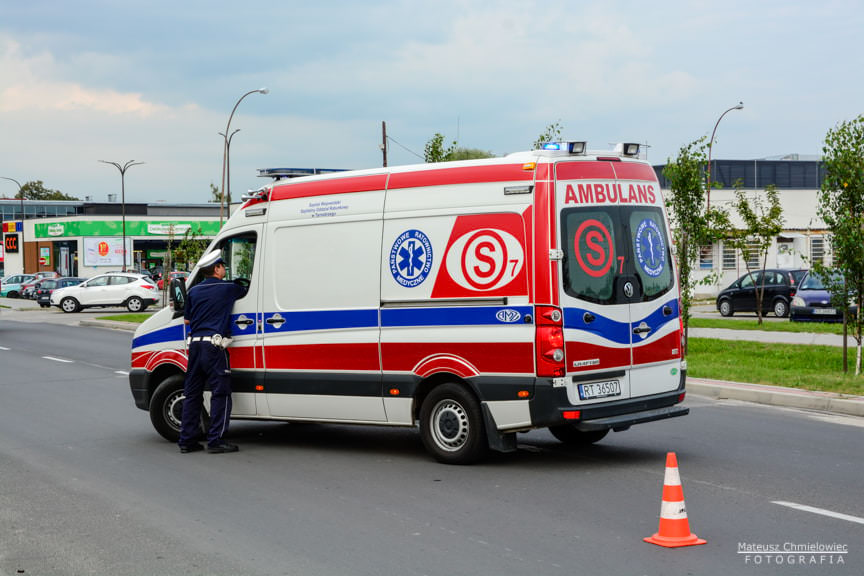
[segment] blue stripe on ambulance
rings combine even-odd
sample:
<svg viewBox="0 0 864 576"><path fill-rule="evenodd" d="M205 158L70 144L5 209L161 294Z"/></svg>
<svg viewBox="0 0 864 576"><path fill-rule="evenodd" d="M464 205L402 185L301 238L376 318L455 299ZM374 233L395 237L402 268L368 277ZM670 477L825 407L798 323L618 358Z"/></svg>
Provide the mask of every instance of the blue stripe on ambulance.
<svg viewBox="0 0 864 576"><path fill-rule="evenodd" d="M565 329L579 330L597 334L608 340L617 344L626 345L631 344L631 336L632 326L639 326L644 322L651 330L652 334L671 321L677 321L679 314L678 299L673 299L658 307L646 317L630 322L619 322L598 314L593 310L571 307L564 308L564 325ZM595 319L589 324L585 323L584 316L587 312L593 315ZM670 308L672 312L666 316L663 312L664 307Z"/></svg>
<svg viewBox="0 0 864 576"><path fill-rule="evenodd" d="M133 339L132 346L133 349L144 346L166 342L175 341L182 341L185 337L183 324L177 324L142 335Z"/></svg>

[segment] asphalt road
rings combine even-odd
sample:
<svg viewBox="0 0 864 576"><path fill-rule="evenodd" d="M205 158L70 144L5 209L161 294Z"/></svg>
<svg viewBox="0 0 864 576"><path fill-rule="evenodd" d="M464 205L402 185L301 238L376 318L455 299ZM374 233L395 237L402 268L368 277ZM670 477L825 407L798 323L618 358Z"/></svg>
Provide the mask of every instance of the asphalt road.
<svg viewBox="0 0 864 576"><path fill-rule="evenodd" d="M690 416L615 433L591 449L580 452L562 447L546 430L520 435L520 451L468 467L443 466L426 456L416 431L398 429L268 423L235 423L231 438L242 446L237 455L181 454L152 430L147 414L134 407L124 371L128 368L130 333L94 328L11 321L0 316L0 574L102 575L189 574L404 575L705 574L864 574L864 463L860 456L864 420L689 396ZM702 546L670 551L641 541L657 531L667 450L677 453L692 531L709 542ZM838 545L840 553L745 553L751 545L787 547ZM782 505L777 501L812 507L819 512Z"/></svg>

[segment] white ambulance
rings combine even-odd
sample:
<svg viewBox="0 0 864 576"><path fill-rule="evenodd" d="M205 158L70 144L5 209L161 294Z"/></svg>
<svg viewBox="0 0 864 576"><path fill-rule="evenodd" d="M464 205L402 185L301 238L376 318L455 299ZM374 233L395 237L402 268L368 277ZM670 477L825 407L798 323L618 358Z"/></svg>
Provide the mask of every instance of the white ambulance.
<svg viewBox="0 0 864 576"><path fill-rule="evenodd" d="M619 145L614 152L587 152L583 142L561 142L538 150L489 159L350 171L278 180L247 196L207 250L220 250L233 280L249 283L248 295L234 304L231 351L233 418L418 427L427 450L442 463L471 463L488 450L509 451L516 449L516 433L546 426L562 442L583 446L635 424L684 415L685 362L682 358L679 292L663 199L653 167L638 158L638 144ZM187 354L182 309L184 295L176 283L174 309L165 308L139 327L132 343L130 382L136 406L148 412L158 433L175 442L178 435ZM188 279L189 287L200 280L196 269Z"/></svg>

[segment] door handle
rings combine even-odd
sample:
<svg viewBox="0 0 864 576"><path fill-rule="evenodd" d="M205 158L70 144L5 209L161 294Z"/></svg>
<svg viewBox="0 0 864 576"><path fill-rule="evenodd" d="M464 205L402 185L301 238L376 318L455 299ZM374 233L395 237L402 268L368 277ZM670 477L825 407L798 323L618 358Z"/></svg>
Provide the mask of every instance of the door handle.
<svg viewBox="0 0 864 576"><path fill-rule="evenodd" d="M640 325L640 326L634 328L633 331L634 334L641 334L650 332L652 329L649 327L644 325Z"/></svg>
<svg viewBox="0 0 864 576"><path fill-rule="evenodd" d="M266 320L267 324L274 326L278 329L286 320L281 315L277 313L271 317Z"/></svg>
<svg viewBox="0 0 864 576"><path fill-rule="evenodd" d="M585 324L589 324L593 322L596 318L593 314L589 312L585 312L583 315L583 321Z"/></svg>
<svg viewBox="0 0 864 576"><path fill-rule="evenodd" d="M254 321L251 319L245 319L241 320L239 319L235 321L235 325L236 324L240 326L246 326L251 325Z"/></svg>
<svg viewBox="0 0 864 576"><path fill-rule="evenodd" d="M670 306L667 305L663 307L662 311L664 316L670 316L672 313L673 312Z"/></svg>

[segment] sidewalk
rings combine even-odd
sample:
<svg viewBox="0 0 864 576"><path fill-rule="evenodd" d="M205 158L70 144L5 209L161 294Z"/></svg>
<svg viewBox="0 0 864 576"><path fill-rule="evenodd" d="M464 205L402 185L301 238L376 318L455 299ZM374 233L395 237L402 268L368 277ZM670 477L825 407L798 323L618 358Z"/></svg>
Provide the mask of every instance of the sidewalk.
<svg viewBox="0 0 864 576"><path fill-rule="evenodd" d="M818 333L773 332L754 330L742 330L715 328L689 328L688 337L706 338L726 340L768 342L804 345L822 345L843 347L843 335ZM856 342L850 335L848 342L850 349L854 349Z"/></svg>

